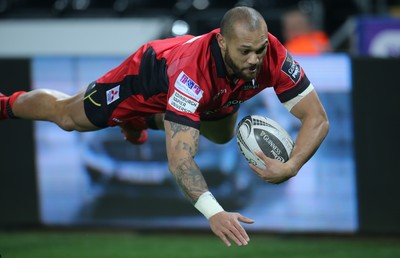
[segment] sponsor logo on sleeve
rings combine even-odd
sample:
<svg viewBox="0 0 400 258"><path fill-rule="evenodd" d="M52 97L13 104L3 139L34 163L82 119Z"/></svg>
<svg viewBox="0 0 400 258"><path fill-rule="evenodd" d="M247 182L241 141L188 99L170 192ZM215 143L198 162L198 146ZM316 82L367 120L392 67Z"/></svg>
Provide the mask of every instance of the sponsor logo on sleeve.
<svg viewBox="0 0 400 258"><path fill-rule="evenodd" d="M282 65L281 71L282 70L286 75L288 75L291 80L295 83L297 83L299 80L301 76L301 69L299 64L295 62L291 55L287 52L286 57Z"/></svg>
<svg viewBox="0 0 400 258"><path fill-rule="evenodd" d="M202 98L203 94L203 91L198 84L197 84L188 76L182 71L175 82L175 87L184 93L198 101Z"/></svg>
<svg viewBox="0 0 400 258"><path fill-rule="evenodd" d="M169 99L168 102L172 107L179 111L185 112L188 113L194 113L196 110L199 104L199 102L193 100L187 97L175 90L174 92Z"/></svg>
<svg viewBox="0 0 400 258"><path fill-rule="evenodd" d="M120 98L120 85L117 86L111 89L106 91L107 106L108 105L112 103Z"/></svg>

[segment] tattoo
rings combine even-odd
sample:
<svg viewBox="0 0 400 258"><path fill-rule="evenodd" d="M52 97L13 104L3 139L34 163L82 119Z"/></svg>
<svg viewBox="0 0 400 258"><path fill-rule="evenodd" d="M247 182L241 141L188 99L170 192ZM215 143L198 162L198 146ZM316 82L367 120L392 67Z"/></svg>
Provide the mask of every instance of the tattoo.
<svg viewBox="0 0 400 258"><path fill-rule="evenodd" d="M193 141L194 143L194 151L193 158L196 153L197 153L198 149L200 133L199 130L192 130L191 132Z"/></svg>
<svg viewBox="0 0 400 258"><path fill-rule="evenodd" d="M174 174L177 182L187 198L193 203L197 201L201 194L207 191L207 185L202 174L201 174L200 170L197 165L192 158L187 158L183 160L182 159L181 164L173 174Z"/></svg>
<svg viewBox="0 0 400 258"><path fill-rule="evenodd" d="M199 130L191 127L179 124L169 121L172 133L171 138L175 138L174 142L174 146L170 146L174 152L174 154L177 166L170 171L175 177L178 184L187 198L193 203L197 201L201 194L207 191L207 184L199 168L193 159L197 152L200 134ZM183 133L182 137L176 137L181 133Z"/></svg>
<svg viewBox="0 0 400 258"><path fill-rule="evenodd" d="M183 130L183 132L187 131L192 127L186 126L172 122L169 122L171 127L171 129L173 133L171 137L174 138L178 132L182 132Z"/></svg>
<svg viewBox="0 0 400 258"><path fill-rule="evenodd" d="M181 149L188 151L193 158L197 152L198 148L199 140L199 134L198 130L195 130L195 129L191 131L193 142L192 144L181 141L179 141L175 147L176 150Z"/></svg>
<svg viewBox="0 0 400 258"><path fill-rule="evenodd" d="M190 154L193 158L197 152L198 148L200 133L197 129L172 122L169 122L171 127L172 135L171 137L173 138L180 132L185 132L189 131L190 135L191 134L194 146L192 146L192 144L179 141L177 145L175 146L175 150L181 149L189 151Z"/></svg>

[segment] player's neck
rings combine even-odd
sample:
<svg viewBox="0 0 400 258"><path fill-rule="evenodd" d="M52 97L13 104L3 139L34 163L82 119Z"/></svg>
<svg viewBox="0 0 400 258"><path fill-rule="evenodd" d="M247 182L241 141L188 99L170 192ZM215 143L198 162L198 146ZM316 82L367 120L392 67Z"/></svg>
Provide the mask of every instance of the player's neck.
<svg viewBox="0 0 400 258"><path fill-rule="evenodd" d="M233 71L229 66L225 64L226 72L226 77L228 81L232 84L236 84L240 79Z"/></svg>

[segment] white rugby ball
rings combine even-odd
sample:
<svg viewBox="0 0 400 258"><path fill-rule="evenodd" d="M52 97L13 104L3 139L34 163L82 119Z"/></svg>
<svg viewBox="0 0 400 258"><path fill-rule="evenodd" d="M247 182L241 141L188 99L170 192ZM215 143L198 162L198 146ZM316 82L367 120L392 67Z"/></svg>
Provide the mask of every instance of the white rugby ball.
<svg viewBox="0 0 400 258"><path fill-rule="evenodd" d="M294 146L294 141L283 127L273 120L267 117L256 115L248 115L241 120L238 125L236 131L236 138L241 152L248 162L262 169L266 169L265 163L253 152L256 150L260 150L268 157L285 162L289 159Z"/></svg>

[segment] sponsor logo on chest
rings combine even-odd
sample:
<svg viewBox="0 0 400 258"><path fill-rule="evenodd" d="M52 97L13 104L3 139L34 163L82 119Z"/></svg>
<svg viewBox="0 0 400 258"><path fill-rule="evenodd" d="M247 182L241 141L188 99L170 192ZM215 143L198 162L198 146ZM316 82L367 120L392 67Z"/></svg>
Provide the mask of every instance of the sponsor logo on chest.
<svg viewBox="0 0 400 258"><path fill-rule="evenodd" d="M214 94L213 101L214 101L219 97L222 95L227 93L227 89L223 89L219 90L219 91L215 96Z"/></svg>
<svg viewBox="0 0 400 258"><path fill-rule="evenodd" d="M250 90L254 90L259 88L259 84L255 82L254 78L251 82L247 82L243 85L242 89L243 91Z"/></svg>

